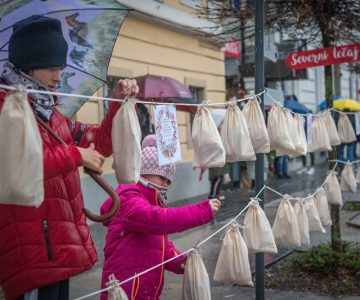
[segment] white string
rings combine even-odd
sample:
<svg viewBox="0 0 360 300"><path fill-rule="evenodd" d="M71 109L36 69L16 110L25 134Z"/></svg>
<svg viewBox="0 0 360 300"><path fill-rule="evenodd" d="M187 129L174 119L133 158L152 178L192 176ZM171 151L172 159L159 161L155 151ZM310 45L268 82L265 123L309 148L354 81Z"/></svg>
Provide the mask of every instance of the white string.
<svg viewBox="0 0 360 300"><path fill-rule="evenodd" d="M336 168L338 163L336 162L334 166L325 179L321 185L317 188L313 194L309 194L308 196L302 197L293 197L289 195L288 196L289 200L299 200L299 198L304 199L310 198L315 196L323 187L326 183L328 179L332 173ZM286 195L284 195L272 188L266 185L263 187L265 188L280 196L280 197L284 197Z"/></svg>
<svg viewBox="0 0 360 300"><path fill-rule="evenodd" d="M73 94L58 92L45 91L43 90L26 89L27 92L34 93L62 96L78 98L97 100L101 101L124 102L124 100L122 99L102 97L100 96L88 96L77 94ZM195 104L187 103L165 102L148 101L144 101L136 99L136 103L146 104L153 105L164 105L187 106L191 106L196 107L203 106L204 103ZM226 106L230 103L235 103L248 100L254 97L262 94L266 92L265 90L258 94L249 96L245 98L239 99L235 99L230 101L224 102L213 102L205 101L207 106L211 107L214 106ZM8 85L0 84L0 88L11 90L17 90L18 88Z"/></svg>
<svg viewBox="0 0 360 300"><path fill-rule="evenodd" d="M236 220L253 202L262 200L258 198L259 196L265 188L269 190L282 197L284 197L284 195L272 188L266 185L264 185L260 190L256 196L251 198L248 204L233 218L219 229L202 241L197 244L195 248L193 247L181 253L177 256L171 258L150 268L127 279L126 279L118 284L121 285L134 279L148 272L165 264L182 256L199 247L205 243L221 231L227 227L234 222L238 224ZM304 200L315 196L321 189L325 184L328 179L337 166L339 160L333 160L337 162L336 163L333 168L329 173L322 184L316 189L314 193L309 195L305 197L293 197L289 195L288 196L290 200L304 201ZM98 294L102 292L107 291L112 288L112 286L105 288L83 296L75 299L76 300L81 300ZM354 162L360 162L359 160Z"/></svg>
<svg viewBox="0 0 360 300"><path fill-rule="evenodd" d="M324 112L323 111L315 114L316 113L296 113L291 111L291 109L290 108L290 112L295 115L296 114L306 116L309 114L312 114L314 116L322 116L320 115ZM355 114L358 112L344 112L340 110L338 110L334 108L327 108L328 111L335 111L341 114ZM278 102L282 108L287 109L282 105L281 105L280 101L277 100L273 98L271 94L265 89L266 94L268 95L271 100L275 103L276 102ZM341 100L340 98L339 100Z"/></svg>

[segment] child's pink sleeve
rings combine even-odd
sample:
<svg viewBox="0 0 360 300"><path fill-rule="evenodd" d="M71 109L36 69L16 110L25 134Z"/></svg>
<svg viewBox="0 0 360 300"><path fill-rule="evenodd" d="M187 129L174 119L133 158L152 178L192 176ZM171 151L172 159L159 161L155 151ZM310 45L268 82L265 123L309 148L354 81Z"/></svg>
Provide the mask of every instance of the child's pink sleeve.
<svg viewBox="0 0 360 300"><path fill-rule="evenodd" d="M185 265L188 254L180 255L181 252L177 249L175 247L173 243L166 238L165 253L165 260L166 260L170 259L176 256L178 256L178 258L171 261L165 264L165 269L171 272L178 274L183 274L185 270L181 268L181 264L184 263L184 265Z"/></svg>

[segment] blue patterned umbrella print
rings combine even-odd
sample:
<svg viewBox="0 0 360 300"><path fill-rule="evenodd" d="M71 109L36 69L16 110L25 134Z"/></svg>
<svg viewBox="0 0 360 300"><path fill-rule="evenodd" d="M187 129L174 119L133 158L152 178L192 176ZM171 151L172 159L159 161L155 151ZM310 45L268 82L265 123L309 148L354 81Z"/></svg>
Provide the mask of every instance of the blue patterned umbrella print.
<svg viewBox="0 0 360 300"><path fill-rule="evenodd" d="M0 14L0 70L8 57L8 41L11 34L13 24L32 15L36 14L60 19L64 36L68 43L68 51L67 66L62 73L62 81L57 90L58 92L91 96L105 83L109 64L112 53L121 25L129 10L114 0L24 0L1 1ZM66 117L72 117L88 99L72 96L61 96L59 100L59 109Z"/></svg>

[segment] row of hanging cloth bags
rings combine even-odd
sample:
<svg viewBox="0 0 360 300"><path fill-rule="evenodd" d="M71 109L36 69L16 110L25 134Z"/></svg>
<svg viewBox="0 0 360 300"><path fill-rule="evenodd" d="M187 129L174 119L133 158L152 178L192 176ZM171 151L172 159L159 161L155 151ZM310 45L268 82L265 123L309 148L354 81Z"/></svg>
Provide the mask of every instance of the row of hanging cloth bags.
<svg viewBox="0 0 360 300"><path fill-rule="evenodd" d="M5 98L0 115L0 164L1 168L0 177L0 203L5 204L10 204L39 207L44 200L43 167L43 157L42 142L38 126L33 111L30 106L26 93L17 89L16 91L10 91Z"/></svg>
<svg viewBox="0 0 360 300"><path fill-rule="evenodd" d="M304 128L304 124L303 119L300 115L296 115L293 118L291 111L282 107L279 102L275 102L271 109L269 113L268 120L267 129L269 137L271 150L275 150L277 156L289 155L290 159L296 157L300 155L306 155L307 151L307 143Z"/></svg>
<svg viewBox="0 0 360 300"><path fill-rule="evenodd" d="M291 203L289 195L284 195L280 202L272 228L274 238L277 245L296 247L302 244L309 245L310 241L309 236L309 232L314 231L326 232L322 225L321 219L324 219L324 224L329 225L329 221L330 217L326 199L323 193L322 193L320 198L316 200L311 196L310 196L304 200L299 198L298 199L293 207Z"/></svg>
<svg viewBox="0 0 360 300"><path fill-rule="evenodd" d="M277 253L277 249L270 225L263 210L260 206L257 199L252 199L245 217L243 226L234 221L230 223L226 230L214 274L214 281L218 283L234 283L253 287L254 286L251 273L248 252L255 253L263 252L268 253ZM240 228L243 228L244 238L240 232Z"/></svg>
<svg viewBox="0 0 360 300"><path fill-rule="evenodd" d="M198 168L222 167L226 162L243 161L252 161L256 159L255 153L268 153L270 150L270 144L262 112L256 97L249 100L242 112L235 103L229 103L221 129L220 133L207 107L209 105L206 102L199 106L193 121L192 132L192 139L194 150L193 167Z"/></svg>
<svg viewBox="0 0 360 300"><path fill-rule="evenodd" d="M252 199L244 220L244 226L241 226L234 221L227 227L219 255L214 274L214 281L220 283L235 283L242 285L253 286L251 271L249 262L248 251L255 253L261 252L270 253L277 253L277 248L272 234L271 227L264 212L256 199ZM182 300L196 300L211 299L209 278L204 264L197 250L192 250L186 262L183 284ZM244 238L242 236L238 227L244 227Z"/></svg>

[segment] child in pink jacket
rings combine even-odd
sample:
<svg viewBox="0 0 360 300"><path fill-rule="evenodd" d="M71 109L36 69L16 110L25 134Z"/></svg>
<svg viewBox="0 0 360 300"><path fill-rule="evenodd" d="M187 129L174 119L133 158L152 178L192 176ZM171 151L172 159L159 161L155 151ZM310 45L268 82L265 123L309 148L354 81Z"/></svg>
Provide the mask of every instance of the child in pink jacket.
<svg viewBox="0 0 360 300"><path fill-rule="evenodd" d="M172 208L165 208L167 187L173 180L175 173L175 164L160 166L158 161L155 135L148 135L142 143L141 179L137 184L119 185L117 191L121 200L121 206L119 212L108 223L104 224L108 229L104 251L105 256L102 277L102 288L106 287L109 275L114 274L119 281L127 279L162 262L179 255L177 259L171 261L126 283L121 286L130 299L144 300L160 298L164 282L164 271L166 270L183 275L186 256L180 256L179 252L168 238L168 234L179 232L211 222L221 205L218 199L205 200L195 205ZM106 199L101 208L101 212L105 213L111 208L111 199ZM101 300L107 299L108 293L102 293Z"/></svg>

